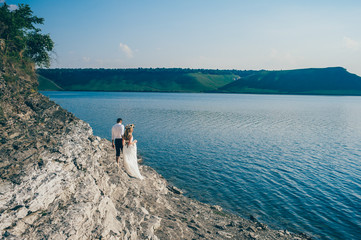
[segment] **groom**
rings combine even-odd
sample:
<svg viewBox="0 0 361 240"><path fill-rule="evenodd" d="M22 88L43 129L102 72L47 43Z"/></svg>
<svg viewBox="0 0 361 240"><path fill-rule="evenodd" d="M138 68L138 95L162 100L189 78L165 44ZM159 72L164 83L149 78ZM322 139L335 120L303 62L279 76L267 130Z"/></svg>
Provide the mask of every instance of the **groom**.
<svg viewBox="0 0 361 240"><path fill-rule="evenodd" d="M122 138L124 134L124 126L122 123L122 119L118 117L117 122L112 128L112 147L116 149L116 161L119 166L120 151L124 151L123 150Z"/></svg>

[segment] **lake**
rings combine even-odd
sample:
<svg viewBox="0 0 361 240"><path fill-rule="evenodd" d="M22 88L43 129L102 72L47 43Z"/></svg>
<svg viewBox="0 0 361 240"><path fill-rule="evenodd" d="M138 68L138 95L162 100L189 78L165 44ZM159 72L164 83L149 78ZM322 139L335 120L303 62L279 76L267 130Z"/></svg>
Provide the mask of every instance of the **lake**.
<svg viewBox="0 0 361 240"><path fill-rule="evenodd" d="M135 123L134 137L138 140L138 152L144 159L144 163L154 168L172 184L184 190L186 195L206 203L219 205L229 211L247 218L251 215L274 228L306 233L318 239L360 239L361 233L361 97L268 95L225 94L150 93L68 92L41 92L92 126L95 135L110 139L112 126L118 117L122 117L125 124Z"/></svg>

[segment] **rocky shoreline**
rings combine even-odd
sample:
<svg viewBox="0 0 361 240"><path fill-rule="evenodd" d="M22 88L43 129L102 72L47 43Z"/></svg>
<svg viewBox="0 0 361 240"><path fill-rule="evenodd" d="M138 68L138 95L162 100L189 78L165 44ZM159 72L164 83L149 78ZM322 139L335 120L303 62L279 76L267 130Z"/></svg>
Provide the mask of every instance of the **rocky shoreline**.
<svg viewBox="0 0 361 240"><path fill-rule="evenodd" d="M150 167L141 165L140 170L145 179L141 180L129 177L123 170L122 163L118 168L114 159L114 152L108 140L94 136L90 126L34 90L36 78L14 68L0 71L0 134L1 138L0 153L0 235L2 239L296 239L311 239L304 234L291 233L286 230L274 230L253 218L249 220L225 212L218 206L211 206L183 196L180 190L169 185L166 180Z"/></svg>

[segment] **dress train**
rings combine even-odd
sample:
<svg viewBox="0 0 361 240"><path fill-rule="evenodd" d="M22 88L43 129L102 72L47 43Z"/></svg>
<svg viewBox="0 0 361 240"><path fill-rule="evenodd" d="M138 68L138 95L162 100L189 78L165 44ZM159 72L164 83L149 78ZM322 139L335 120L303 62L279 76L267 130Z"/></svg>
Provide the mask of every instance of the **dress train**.
<svg viewBox="0 0 361 240"><path fill-rule="evenodd" d="M141 179L145 179L144 178L140 173L138 166L137 157L137 148L136 143L134 143L129 146L126 143L124 147L123 146L123 151L124 167L126 171L130 176Z"/></svg>

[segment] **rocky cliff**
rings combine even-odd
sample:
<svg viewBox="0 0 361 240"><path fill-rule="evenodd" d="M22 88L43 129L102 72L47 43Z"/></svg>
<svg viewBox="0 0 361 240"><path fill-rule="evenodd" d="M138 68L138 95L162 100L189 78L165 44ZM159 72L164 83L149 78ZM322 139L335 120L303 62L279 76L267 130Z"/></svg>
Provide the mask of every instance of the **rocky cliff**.
<svg viewBox="0 0 361 240"><path fill-rule="evenodd" d="M305 235L292 233L282 230L273 230L254 219L248 220L223 212L220 207L207 205L183 196L176 188L169 186L165 179L148 166L141 166L140 170L146 180L140 180L129 177L123 170L122 166L115 165L114 154L109 141L93 136L90 126L45 97L35 91L37 83L33 72L17 66L2 66L0 73L0 134L1 138L0 153L0 236L4 239L307 239Z"/></svg>

